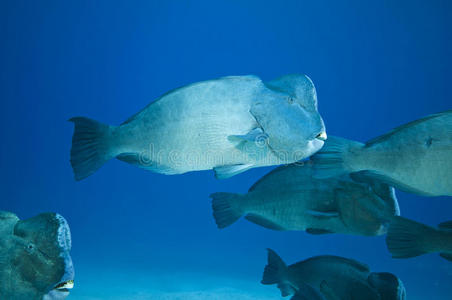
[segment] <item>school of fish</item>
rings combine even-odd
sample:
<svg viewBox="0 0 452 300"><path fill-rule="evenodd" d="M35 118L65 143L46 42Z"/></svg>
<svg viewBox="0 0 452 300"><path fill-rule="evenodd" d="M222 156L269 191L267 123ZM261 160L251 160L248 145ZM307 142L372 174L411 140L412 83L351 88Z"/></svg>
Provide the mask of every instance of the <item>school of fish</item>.
<svg viewBox="0 0 452 300"><path fill-rule="evenodd" d="M408 258L430 253L439 253L444 259L452 261L452 221L440 223L436 228L401 217L395 189L423 196L452 196L452 110L427 116L396 128L388 133L364 143L327 135L324 122L318 110L316 89L309 76L291 73L267 82L255 76L232 76L190 84L166 93L118 126L108 125L83 117L69 119L74 123L70 161L77 181L87 178L108 161L115 158L143 169L168 175L212 169L218 179L224 179L257 167L281 165L260 179L245 193L218 192L211 195L214 221L220 229L230 226L243 217L254 224L273 230L305 231L309 234L343 234L367 236L386 235L387 248L394 258ZM10 212L0 212L0 296L7 299L65 299L74 284L74 272L70 255L71 243L69 227L63 217L57 214L45 213L23 221ZM390 272L372 272L367 265L349 258L327 255L316 256L288 266L275 251L268 249L268 260L261 283L265 285L276 284L284 297L290 295L292 300L405 300L407 292L400 278Z"/></svg>

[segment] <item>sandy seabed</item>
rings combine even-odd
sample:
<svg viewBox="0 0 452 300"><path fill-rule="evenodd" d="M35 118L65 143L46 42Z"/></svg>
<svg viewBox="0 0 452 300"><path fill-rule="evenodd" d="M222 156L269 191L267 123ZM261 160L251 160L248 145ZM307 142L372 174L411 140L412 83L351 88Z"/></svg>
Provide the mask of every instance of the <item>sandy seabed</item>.
<svg viewBox="0 0 452 300"><path fill-rule="evenodd" d="M187 273L173 274L152 274L138 273L127 271L119 271L109 270L90 272L86 269L79 271L76 277L75 286L67 300L186 300L253 300L257 299L264 300L270 300L281 299L279 291L275 286L265 286L260 284L260 277L255 280L229 278L223 277L211 276L204 274Z"/></svg>

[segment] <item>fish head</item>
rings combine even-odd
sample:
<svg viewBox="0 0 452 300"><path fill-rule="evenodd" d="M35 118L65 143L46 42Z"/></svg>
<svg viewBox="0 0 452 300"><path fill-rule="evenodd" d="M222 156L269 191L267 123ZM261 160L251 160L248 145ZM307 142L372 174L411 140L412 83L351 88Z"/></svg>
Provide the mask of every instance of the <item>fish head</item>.
<svg viewBox="0 0 452 300"><path fill-rule="evenodd" d="M294 162L310 156L322 148L327 137L324 123L317 109L317 99L315 87L310 79L305 75L296 75L287 75L266 83L265 84L269 91L261 99L253 103L250 111L264 132L268 137L268 146L283 162L288 163Z"/></svg>
<svg viewBox="0 0 452 300"><path fill-rule="evenodd" d="M400 279L392 273L383 272L381 273L370 273L368 280L371 286L378 290L382 299L395 300L406 300L406 291L404 285Z"/></svg>
<svg viewBox="0 0 452 300"><path fill-rule="evenodd" d="M361 185L359 188L363 189L363 197L355 199L354 204L356 207L360 207L364 215L370 215L381 224L381 228L379 234L385 234L390 222L394 216L400 215L400 209L394 188L374 178L365 171L349 174L352 181Z"/></svg>
<svg viewBox="0 0 452 300"><path fill-rule="evenodd" d="M347 175L341 175L335 190L335 200L344 223L350 231L356 234L367 235L372 236L385 234L389 223L393 216L399 214L397 199L395 197L395 193L393 188L383 184L376 183L377 190L370 184L366 182L357 182L353 180Z"/></svg>
<svg viewBox="0 0 452 300"><path fill-rule="evenodd" d="M69 254L71 247L71 237L69 227L66 221L62 216L52 213L44 213L29 219L17 222L11 235L7 238L8 243L3 245L3 249L0 250L6 257L11 273L10 278L14 278L9 287L10 291L3 291L6 294L34 295L29 299L37 297L49 300L63 299L67 297L71 288L73 287L74 271L72 260Z"/></svg>

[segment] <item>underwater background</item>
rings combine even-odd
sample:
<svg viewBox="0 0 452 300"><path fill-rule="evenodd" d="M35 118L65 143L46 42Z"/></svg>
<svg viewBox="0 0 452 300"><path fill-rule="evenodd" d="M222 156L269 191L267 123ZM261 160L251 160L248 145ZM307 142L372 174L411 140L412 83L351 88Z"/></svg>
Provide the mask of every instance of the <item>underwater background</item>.
<svg viewBox="0 0 452 300"><path fill-rule="evenodd" d="M76 271L75 286L68 299L281 299L276 286L262 286L260 282L266 259L266 247L276 250L288 264L316 255L331 254L352 258L368 264L372 271L389 271L400 277L406 286L408 299L452 299L452 264L435 254L402 260L392 259L386 248L384 237L366 237L339 235L312 236L302 232L280 232L268 230L242 219L224 230L218 230L213 219L209 195L214 192L244 192L271 168L254 169L225 180L215 180L212 170L174 176L168 176L147 172L116 160L109 162L92 176L80 182L74 180L69 158L73 125L66 121L73 116L84 115L108 124L118 124L167 91L189 83L230 75L256 74L266 81L290 73L306 73L316 84L320 111L330 135L337 135L364 142L397 126L427 115L452 108L452 1L81 1L40 1L2 0L0 4L0 209L13 212L24 219L45 211L59 212L69 221L73 242L72 256ZM452 199L445 197L420 197L397 191L402 216L431 225L452 219Z"/></svg>

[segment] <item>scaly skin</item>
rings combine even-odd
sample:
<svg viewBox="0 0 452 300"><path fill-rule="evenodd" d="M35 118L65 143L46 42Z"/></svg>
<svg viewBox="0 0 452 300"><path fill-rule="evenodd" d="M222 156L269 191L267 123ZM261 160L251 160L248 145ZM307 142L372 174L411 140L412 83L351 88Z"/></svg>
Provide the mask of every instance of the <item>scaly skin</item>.
<svg viewBox="0 0 452 300"><path fill-rule="evenodd" d="M166 94L149 105L128 122L112 130L110 157L125 153L131 153L144 158L149 164L141 163L137 166L157 170L154 165L159 165L162 173L175 174L198 170L205 170L224 165L247 164L255 166L266 166L293 162L295 157L292 152L298 151L303 153L302 157L296 156L297 160L311 155L322 147L323 142L315 137L324 130L323 122L316 109L304 109L295 101L308 101L295 98L294 103L288 103L289 95L285 92L268 88L259 78L251 76L240 76L202 82L183 87ZM268 140L262 140L260 144L254 141L244 142L230 140L233 135L245 135L254 129L262 127L264 134L268 135ZM280 150L291 151L287 159L274 154ZM273 132L277 132L290 140L282 140L281 136L272 135ZM275 122L258 123L257 117L263 122L270 118ZM252 113L262 114L257 116Z"/></svg>
<svg viewBox="0 0 452 300"><path fill-rule="evenodd" d="M382 140L364 148L354 163L353 170L368 170L379 173L402 185L399 188L421 194L435 196L447 195L452 197L452 112L448 111L405 127L392 133Z"/></svg>

